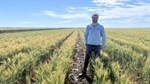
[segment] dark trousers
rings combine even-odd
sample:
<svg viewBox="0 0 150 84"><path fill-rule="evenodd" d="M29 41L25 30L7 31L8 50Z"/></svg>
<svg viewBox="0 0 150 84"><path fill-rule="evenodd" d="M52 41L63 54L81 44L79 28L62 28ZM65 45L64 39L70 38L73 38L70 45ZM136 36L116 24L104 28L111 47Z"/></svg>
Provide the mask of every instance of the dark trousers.
<svg viewBox="0 0 150 84"><path fill-rule="evenodd" d="M85 73L88 66L89 61L92 51L93 51L96 56L99 56L100 54L100 45L92 45L86 44L86 57L85 58L83 71L85 71Z"/></svg>

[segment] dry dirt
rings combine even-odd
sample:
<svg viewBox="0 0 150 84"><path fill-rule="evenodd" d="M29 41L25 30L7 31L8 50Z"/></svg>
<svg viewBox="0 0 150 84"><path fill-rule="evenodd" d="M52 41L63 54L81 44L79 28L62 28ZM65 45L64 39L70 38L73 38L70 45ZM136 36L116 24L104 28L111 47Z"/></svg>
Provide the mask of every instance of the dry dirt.
<svg viewBox="0 0 150 84"><path fill-rule="evenodd" d="M92 79L92 75L90 71L89 66L87 72L88 77L84 78L79 78L79 74L81 74L83 66L84 66L84 61L85 57L84 52L81 41L79 32L77 35L77 37L76 44L74 57L73 58L74 62L71 69L69 76L69 82L66 84L93 84L88 82L90 77L90 79Z"/></svg>

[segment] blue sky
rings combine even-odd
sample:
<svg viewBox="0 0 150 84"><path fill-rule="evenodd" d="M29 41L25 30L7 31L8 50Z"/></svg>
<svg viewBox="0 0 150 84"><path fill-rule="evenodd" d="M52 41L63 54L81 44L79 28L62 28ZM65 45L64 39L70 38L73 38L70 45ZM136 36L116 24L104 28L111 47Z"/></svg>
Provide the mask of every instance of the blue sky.
<svg viewBox="0 0 150 84"><path fill-rule="evenodd" d="M103 25L106 28L112 28L139 27L150 27L150 1L148 0L0 0L0 27L87 27L85 26L91 23L91 16L94 12L99 14L99 23Z"/></svg>

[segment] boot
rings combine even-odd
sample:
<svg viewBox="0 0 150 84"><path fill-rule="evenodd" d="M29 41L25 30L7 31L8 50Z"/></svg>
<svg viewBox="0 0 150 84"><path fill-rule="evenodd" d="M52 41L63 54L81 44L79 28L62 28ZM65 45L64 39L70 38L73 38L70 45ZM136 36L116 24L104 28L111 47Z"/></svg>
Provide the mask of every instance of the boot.
<svg viewBox="0 0 150 84"><path fill-rule="evenodd" d="M86 71L82 70L82 72L83 73L79 74L79 78L83 78L87 77Z"/></svg>

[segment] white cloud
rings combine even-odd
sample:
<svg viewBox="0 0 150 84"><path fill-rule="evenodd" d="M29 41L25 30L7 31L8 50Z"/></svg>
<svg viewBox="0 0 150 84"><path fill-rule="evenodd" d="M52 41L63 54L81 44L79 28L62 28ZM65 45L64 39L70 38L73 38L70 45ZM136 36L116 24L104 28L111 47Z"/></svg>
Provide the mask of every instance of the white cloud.
<svg viewBox="0 0 150 84"><path fill-rule="evenodd" d="M127 0L93 0L93 4L94 3L96 7L79 7L84 10L88 13L93 12L91 13L96 12L100 15L100 19L109 19L120 18L124 18L139 17L146 16L150 15L150 10L149 3L145 3L139 2L135 4L139 4L138 5L130 4L125 3L124 1L129 1ZM117 3L119 2L123 4L127 4L125 6L123 5L111 5L109 4ZM103 4L103 3L107 3L108 4Z"/></svg>
<svg viewBox="0 0 150 84"><path fill-rule="evenodd" d="M75 13L77 8L69 6L66 6L65 9L68 13Z"/></svg>
<svg viewBox="0 0 150 84"><path fill-rule="evenodd" d="M98 11L103 11L103 9L102 8L92 7L81 7L78 9L83 10L87 12L93 12L91 13Z"/></svg>
<svg viewBox="0 0 150 84"><path fill-rule="evenodd" d="M45 14L49 16L58 18L69 19L75 19L84 18L88 18L89 17L87 13L72 13L60 14L53 11L44 11L44 15Z"/></svg>
<svg viewBox="0 0 150 84"><path fill-rule="evenodd" d="M93 3L97 3L97 5L104 5L108 6L115 5L123 5L125 3L123 2L129 1L131 0L92 0Z"/></svg>
<svg viewBox="0 0 150 84"><path fill-rule="evenodd" d="M130 18L122 19L112 20L111 19L110 24L114 24L117 25L115 24L119 25L116 27L148 27L149 26L148 22L146 23L142 23L147 21L146 20L146 19L139 17L141 18ZM142 20L141 21L141 19L142 19Z"/></svg>
<svg viewBox="0 0 150 84"><path fill-rule="evenodd" d="M150 16L149 18L150 14L150 3L147 3L141 0L142 1L138 0L135 0L134 4L133 1L127 0L94 0L92 1L95 6L95 8L86 7L85 9L89 12L92 12L97 11L100 16L101 22L111 27L110 25L115 26L117 24L123 27L123 26L125 27L129 26L128 27L132 26L130 27L142 27L146 26L146 27L148 26L149 28L150 24ZM108 20L110 21L107 21Z"/></svg>
<svg viewBox="0 0 150 84"><path fill-rule="evenodd" d="M73 10L77 9L76 8L71 6L66 6L66 9Z"/></svg>
<svg viewBox="0 0 150 84"><path fill-rule="evenodd" d="M68 20L66 21L61 21L57 22L62 24L64 23L67 23L72 22Z"/></svg>
<svg viewBox="0 0 150 84"><path fill-rule="evenodd" d="M144 5L142 6L132 6L132 8L123 8L119 7L113 8L109 10L105 10L102 12L100 12L101 16L99 17L104 18L121 18L126 17L127 18L134 17L138 17L145 16L150 14L149 7L149 6Z"/></svg>
<svg viewBox="0 0 150 84"><path fill-rule="evenodd" d="M88 24L91 20L91 15L96 12L97 14L98 12L101 22L104 22L105 25L108 25L109 23L109 26L119 24L123 26L129 25L130 26L135 26L135 28L137 24L141 23L149 26L148 23L150 20L148 16L150 15L150 10L149 3L139 2L132 3L126 2L130 0L94 0L91 2L93 2L92 6L77 7L67 6L66 6L62 9L64 9L63 13L58 11L57 12L53 11L43 11L42 14L47 15L53 18L59 19L62 21L58 21L55 23L63 25L67 25L63 23L72 23L72 21L80 20L78 22L82 21L81 23L76 24L76 26L81 26L80 24L83 22L82 27L84 24L85 26L85 22L88 21ZM110 20L106 22L105 22L106 20ZM75 27L75 24L74 25Z"/></svg>
<svg viewBox="0 0 150 84"><path fill-rule="evenodd" d="M115 5L119 4L123 4L121 3L116 1L120 1L118 0L93 0L94 3L105 4L117 4Z"/></svg>

